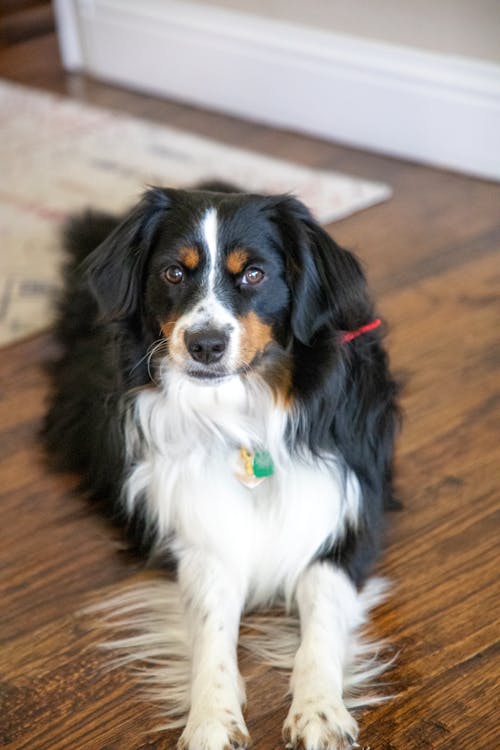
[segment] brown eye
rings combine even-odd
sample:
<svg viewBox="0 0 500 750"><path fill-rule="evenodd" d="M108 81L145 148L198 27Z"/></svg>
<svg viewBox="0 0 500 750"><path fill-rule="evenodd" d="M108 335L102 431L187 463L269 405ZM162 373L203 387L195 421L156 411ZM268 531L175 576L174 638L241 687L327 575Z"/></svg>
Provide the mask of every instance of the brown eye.
<svg viewBox="0 0 500 750"><path fill-rule="evenodd" d="M241 283L245 285L257 285L264 279L265 275L263 270L257 267L251 266L244 271L241 279Z"/></svg>
<svg viewBox="0 0 500 750"><path fill-rule="evenodd" d="M165 269L163 273L163 278L167 281L172 284L179 284L183 280L184 274L183 269L179 266L173 265Z"/></svg>

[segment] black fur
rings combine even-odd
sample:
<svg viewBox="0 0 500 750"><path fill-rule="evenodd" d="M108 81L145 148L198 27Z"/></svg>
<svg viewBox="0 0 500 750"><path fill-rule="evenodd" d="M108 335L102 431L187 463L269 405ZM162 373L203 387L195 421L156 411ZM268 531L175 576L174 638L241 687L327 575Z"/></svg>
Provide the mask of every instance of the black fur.
<svg viewBox="0 0 500 750"><path fill-rule="evenodd" d="M374 311L361 266L353 254L343 249L317 224L304 206L294 199L279 202L279 222L285 245L291 252L291 285L293 304L291 327L294 335L293 376L294 391L300 402L303 418L293 439L295 446L307 444L311 451L319 455L327 451L337 451L357 476L362 488L363 508L360 527L348 530L344 539L336 542L332 548L321 551L321 557L330 557L343 566L357 584L361 584L377 556L382 532L383 511L398 505L393 496L392 471L395 433L398 425L397 387L389 372L387 357L377 330L342 344L340 332L355 330L374 318Z"/></svg>
<svg viewBox="0 0 500 750"><path fill-rule="evenodd" d="M73 220L66 229L66 247L69 254L65 291L61 300L56 334L62 354L52 367L53 389L44 430L46 443L62 468L79 471L91 496L102 498L113 517L128 525L137 542L147 548L142 518L125 519L119 494L126 472L123 431L124 404L135 388L151 386L147 352L158 335L158 320L186 304L188 298L165 294L156 273L179 237L188 235L191 221L207 206L215 205L221 218L222 241L230 246L239 242L258 247L274 270L277 285L257 298L229 285L225 293L228 306L238 310L256 309L260 317L271 325L283 357L291 360L293 398L302 416L288 435L291 447L299 451L304 444L317 455L335 451L359 479L364 497L361 524L319 555L337 560L360 585L377 554L381 532L383 509L393 503L392 484L393 439L397 424L396 387L390 373L378 329L346 343L341 343L341 331L354 330L373 319L374 313L360 265L351 253L340 248L313 218L303 204L288 196L248 196L227 185L207 184L194 191L151 189L123 220L91 212Z"/></svg>

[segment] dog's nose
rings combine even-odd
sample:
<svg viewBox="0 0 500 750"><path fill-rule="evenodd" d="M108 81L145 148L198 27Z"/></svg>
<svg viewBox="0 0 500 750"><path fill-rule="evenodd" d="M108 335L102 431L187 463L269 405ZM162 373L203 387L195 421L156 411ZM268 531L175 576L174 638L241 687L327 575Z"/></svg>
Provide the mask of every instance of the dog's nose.
<svg viewBox="0 0 500 750"><path fill-rule="evenodd" d="M223 331L215 329L200 330L202 331L190 332L186 331L184 336L186 347L193 359L206 365L218 362L223 356L227 346L228 340L227 334Z"/></svg>

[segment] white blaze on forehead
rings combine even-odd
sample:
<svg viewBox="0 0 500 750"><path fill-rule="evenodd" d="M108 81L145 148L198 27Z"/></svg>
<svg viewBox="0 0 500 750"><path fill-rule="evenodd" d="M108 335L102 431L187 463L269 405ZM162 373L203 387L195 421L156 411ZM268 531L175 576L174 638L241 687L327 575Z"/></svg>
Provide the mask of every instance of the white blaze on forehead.
<svg viewBox="0 0 500 750"><path fill-rule="evenodd" d="M210 208L206 213L203 219L202 226L203 235L208 253L207 262L208 260L208 290L209 294L213 292L216 274L218 249L217 242L217 214L215 208Z"/></svg>
<svg viewBox="0 0 500 750"><path fill-rule="evenodd" d="M184 335L186 331L193 331L213 328L224 330L229 336L223 363L229 369L235 367L239 356L240 326L238 321L223 299L218 297L215 291L218 275L219 249L217 240L218 222L216 209L212 207L207 210L201 219L199 227L206 253L206 269L199 296L193 307L185 312L177 321L172 332L170 352L173 359L183 366L187 354L184 343ZM219 294L222 295L222 291L219 287Z"/></svg>

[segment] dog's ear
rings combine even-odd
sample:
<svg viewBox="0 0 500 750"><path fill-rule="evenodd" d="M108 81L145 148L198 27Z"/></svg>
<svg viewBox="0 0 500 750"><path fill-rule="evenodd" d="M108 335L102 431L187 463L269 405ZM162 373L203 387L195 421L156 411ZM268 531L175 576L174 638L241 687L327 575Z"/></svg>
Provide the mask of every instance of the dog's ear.
<svg viewBox="0 0 500 750"><path fill-rule="evenodd" d="M370 320L372 308L368 294L366 280L360 264L352 253L340 247L316 221L306 207L299 201L290 197L284 197L277 203L278 224L282 237L287 265L288 280L292 293L291 327L293 335L303 344L309 344L322 328L341 330L353 330Z"/></svg>
<svg viewBox="0 0 500 750"><path fill-rule="evenodd" d="M137 206L132 209L112 232L88 257L82 266L91 290L98 304L102 319L110 321L122 319L131 316L137 310L144 269L160 222L171 204L168 192L159 188L152 188L146 192Z"/></svg>

